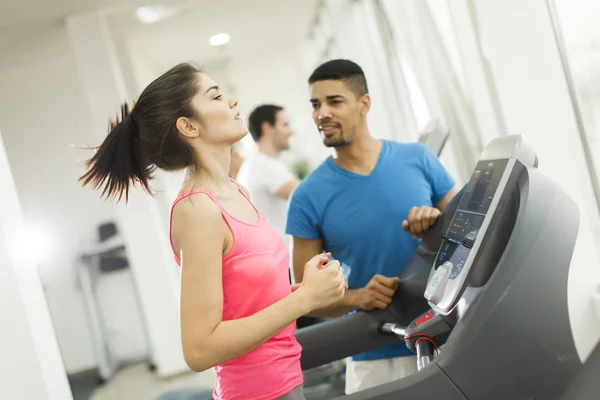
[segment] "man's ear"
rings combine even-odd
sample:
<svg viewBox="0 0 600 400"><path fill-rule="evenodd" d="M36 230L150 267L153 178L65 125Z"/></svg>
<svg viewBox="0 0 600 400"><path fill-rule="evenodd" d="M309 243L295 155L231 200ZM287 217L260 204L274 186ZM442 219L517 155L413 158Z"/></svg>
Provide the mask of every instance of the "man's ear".
<svg viewBox="0 0 600 400"><path fill-rule="evenodd" d="M273 129L273 127L269 122L265 121L263 121L263 122L261 125L261 131L263 136L266 134L270 134L270 133Z"/></svg>
<svg viewBox="0 0 600 400"><path fill-rule="evenodd" d="M366 92L359 100L360 105L361 109L360 108L361 115L366 116L368 113L370 109L371 103L370 95Z"/></svg>
<svg viewBox="0 0 600 400"><path fill-rule="evenodd" d="M180 133L186 137L190 138L194 138L198 137L200 133L196 123L189 119L185 117L180 117L176 122L177 129Z"/></svg>

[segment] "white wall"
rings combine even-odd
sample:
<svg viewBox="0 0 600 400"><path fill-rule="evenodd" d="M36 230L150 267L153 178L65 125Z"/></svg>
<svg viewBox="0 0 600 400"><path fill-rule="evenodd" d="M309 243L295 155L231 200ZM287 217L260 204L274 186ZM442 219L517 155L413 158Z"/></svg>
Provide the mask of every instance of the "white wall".
<svg viewBox="0 0 600 400"><path fill-rule="evenodd" d="M30 224L42 226L54 238L52 251L39 265L40 271L53 321L67 370L71 373L95 367L96 363L91 345L89 332L75 271L81 238L93 232L98 224L115 218L114 206L100 200L97 193L82 188L77 181L83 170L79 163L83 156L88 157L90 153L72 148L69 145L96 145L90 127L90 117L85 106L82 87L77 79L74 60L66 44L57 46L52 54L44 52L40 57L30 56L25 63L0 71L0 124L26 219ZM111 308L110 315L116 316L115 323L111 325L111 334L117 350L138 355L145 350L139 329L131 331L123 322L135 327L131 322L131 313L135 311L126 277L110 277L120 281L110 290L111 300L118 304ZM106 282L102 282L100 293L105 294Z"/></svg>
<svg viewBox="0 0 600 400"><path fill-rule="evenodd" d="M161 202L158 197L150 197L140 190L133 190L128 203L120 202L117 208L117 222L126 244L131 271L134 277L141 307L136 316L142 315L146 325L147 337L150 343L153 360L158 376L168 376L190 370L183 359L179 322L178 307L179 300L178 281L171 251L168 244L166 231L161 223ZM85 101L92 119L90 130L94 132L95 140L99 144L106 136L106 120L128 96L125 80L111 33L103 13L89 13L69 17L66 22L70 40L77 67L76 79L80 80L84 86ZM162 189L160 182L153 182L157 193Z"/></svg>
<svg viewBox="0 0 600 400"><path fill-rule="evenodd" d="M75 276L76 259L79 248L78 239L92 229L94 225L114 216L113 210L95 199L96 195L81 189L77 181L80 170L77 163L77 150L69 148L70 144L88 145L82 138L89 120L78 83L72 78L76 72L73 61L67 53L59 53L35 62L0 72L0 120L8 154L27 221L33 224L41 224L53 237L56 244L48 258L39 264L40 273L46 289L46 294L65 361L68 371L76 371L92 367L95 363L90 344L84 311Z"/></svg>
<svg viewBox="0 0 600 400"><path fill-rule="evenodd" d="M25 232L22 213L2 138L0 135L0 325L2 329L2 339L0 345L0 398L11 399L68 400L72 398L63 363L36 266L29 258L31 252L36 250L30 248L31 243Z"/></svg>

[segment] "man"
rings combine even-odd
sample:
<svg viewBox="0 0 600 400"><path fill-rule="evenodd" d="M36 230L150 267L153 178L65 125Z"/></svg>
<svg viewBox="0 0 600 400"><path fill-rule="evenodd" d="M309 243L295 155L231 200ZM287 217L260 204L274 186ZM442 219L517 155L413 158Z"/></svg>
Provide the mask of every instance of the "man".
<svg viewBox="0 0 600 400"><path fill-rule="evenodd" d="M326 146L334 150L335 155L327 159L297 187L290 201L286 230L293 238L293 265L296 282L302 281L303 265L316 253L323 251L331 252L333 257L341 262L347 274L349 288L342 302L313 314L318 317L334 317L356 310L386 309L397 289L398 277L418 245L418 240L438 218L440 212L455 195L454 182L435 155L420 143L402 144L385 140L378 140L371 136L367 124L367 117L371 104L365 77L361 68L349 60L333 60L318 67L309 78L314 120ZM404 377L417 370L415 357L402 343L355 356L347 363L346 390L348 394Z"/></svg>
<svg viewBox="0 0 600 400"><path fill-rule="evenodd" d="M285 234L285 225L288 202L288 198L299 182L287 168L278 158L281 152L289 148L289 141L292 131L284 109L276 105L261 105L252 111L249 117L249 130L258 147L258 153L247 165L247 183L254 203L270 224L278 233L288 246L289 241Z"/></svg>

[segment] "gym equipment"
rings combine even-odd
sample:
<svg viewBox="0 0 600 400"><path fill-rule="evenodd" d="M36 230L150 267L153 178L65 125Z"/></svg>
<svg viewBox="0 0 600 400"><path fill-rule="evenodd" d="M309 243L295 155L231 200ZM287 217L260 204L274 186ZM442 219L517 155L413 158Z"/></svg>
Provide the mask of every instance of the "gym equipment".
<svg viewBox="0 0 600 400"><path fill-rule="evenodd" d="M302 367L308 368L367 351L403 340L416 353L419 372L399 380L343 397L351 400L432 399L458 400L471 399L502 400L559 399L581 367L570 328L567 304L567 280L579 225L579 213L576 204L562 189L539 171L537 156L518 136L506 136L494 140L483 151L469 182L445 209L435 225L423 239L405 270L401 273L399 290L388 309L371 312L359 312L298 331L297 337L303 348ZM443 345L443 351L438 355L436 349Z"/></svg>
<svg viewBox="0 0 600 400"><path fill-rule="evenodd" d="M144 336L146 350L144 355L134 358L128 358L118 354L111 342L111 335L109 327L110 316L106 316L101 305L103 298L97 292L103 277L118 271L123 271L127 273L129 291L133 293L136 314L143 318L141 306L136 286L130 271L124 241L118 232L116 224L111 222L99 225L97 234L92 238L88 238L83 246L85 250L80 254L77 275L81 290L94 352L98 366L98 383L102 384L112 376L121 366L146 359L150 360L149 368L152 372L155 368L153 362L147 334L143 320L141 330ZM134 324L136 320L131 320L129 324Z"/></svg>
<svg viewBox="0 0 600 400"><path fill-rule="evenodd" d="M600 342L590 355L584 365L582 369L563 396L560 400L590 400L600 397Z"/></svg>
<svg viewBox="0 0 600 400"><path fill-rule="evenodd" d="M438 118L433 118L421 132L419 136L418 142L425 144L431 151L439 157L446 144L450 134L449 128Z"/></svg>

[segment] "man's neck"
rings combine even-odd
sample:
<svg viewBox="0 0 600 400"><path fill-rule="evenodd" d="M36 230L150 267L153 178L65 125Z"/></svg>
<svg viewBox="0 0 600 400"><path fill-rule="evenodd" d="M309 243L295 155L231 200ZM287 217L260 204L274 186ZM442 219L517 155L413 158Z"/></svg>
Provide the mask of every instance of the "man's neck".
<svg viewBox="0 0 600 400"><path fill-rule="evenodd" d="M259 141L257 145L258 145L258 152L262 153L270 157L275 158L279 157L280 153L280 151L276 148L272 142L260 141Z"/></svg>
<svg viewBox="0 0 600 400"><path fill-rule="evenodd" d="M368 175L373 169L377 163L381 151L382 145L381 140L373 138L367 130L364 134L360 135L351 143L345 146L339 147L335 149L334 159L337 165L343 168L356 173Z"/></svg>

